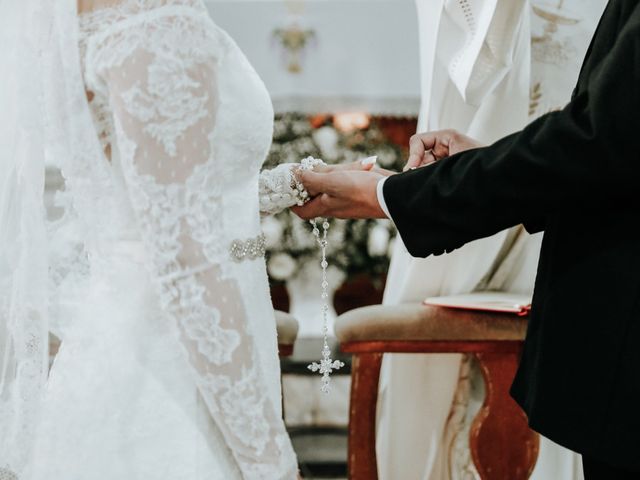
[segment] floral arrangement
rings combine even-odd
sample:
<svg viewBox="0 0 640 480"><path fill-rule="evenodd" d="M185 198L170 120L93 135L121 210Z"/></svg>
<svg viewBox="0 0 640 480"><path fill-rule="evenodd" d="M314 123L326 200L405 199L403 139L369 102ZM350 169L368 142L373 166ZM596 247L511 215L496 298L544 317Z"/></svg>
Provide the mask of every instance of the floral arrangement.
<svg viewBox="0 0 640 480"><path fill-rule="evenodd" d="M263 168L273 168L279 164L298 162L309 155L319 158L330 164L355 161L374 155L378 156L378 166L392 170L401 170L405 159L403 150L388 138L376 120L362 115L351 117L327 116L309 117L299 114L282 114L275 117L273 145ZM328 259L331 266L338 269L348 278L358 274L364 274L374 278L381 278L388 269L392 246L396 233L392 223L387 220L332 220L328 236L329 244ZM318 261L318 250L309 223L302 220L287 210L275 216L263 218L263 229L266 239L269 273L272 280L278 282L288 281L302 271L307 263Z"/></svg>

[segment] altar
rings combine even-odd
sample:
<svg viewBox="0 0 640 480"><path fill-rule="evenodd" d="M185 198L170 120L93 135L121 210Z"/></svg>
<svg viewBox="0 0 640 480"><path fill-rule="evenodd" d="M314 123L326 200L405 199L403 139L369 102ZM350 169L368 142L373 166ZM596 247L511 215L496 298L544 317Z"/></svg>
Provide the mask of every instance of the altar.
<svg viewBox="0 0 640 480"><path fill-rule="evenodd" d="M418 29L414 0L381 0L373 1L351 0L208 0L207 5L215 22L229 33L239 45L264 81L272 97L276 112L329 113L356 111L388 116L412 116L418 113L420 97L420 79Z"/></svg>

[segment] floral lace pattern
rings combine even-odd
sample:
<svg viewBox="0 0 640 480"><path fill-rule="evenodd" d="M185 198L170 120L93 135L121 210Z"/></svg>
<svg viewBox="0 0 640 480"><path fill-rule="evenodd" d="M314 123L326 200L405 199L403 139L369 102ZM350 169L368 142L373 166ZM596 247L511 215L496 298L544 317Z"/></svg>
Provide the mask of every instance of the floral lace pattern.
<svg viewBox="0 0 640 480"><path fill-rule="evenodd" d="M294 180L294 170L300 164L282 164L271 170L261 171L259 189L260 207L260 211L265 214L275 214L285 209L297 204L300 198L300 193L296 187Z"/></svg>
<svg viewBox="0 0 640 480"><path fill-rule="evenodd" d="M128 113L142 122L146 122L143 130L154 139L162 143L167 153L172 156L176 156L176 141L185 131L207 115L208 95L196 96L189 91L199 87L198 82L191 80L185 71L178 65L169 65L164 63L154 68L150 68L147 84L143 89L138 81L130 90L123 92L122 96ZM182 89L173 89L171 85L181 85ZM159 98L163 98L163 103L155 102Z"/></svg>
<svg viewBox="0 0 640 480"><path fill-rule="evenodd" d="M297 469L295 456L277 407L266 394L265 377L256 352L258 344L247 328L245 304L232 270L229 246L225 244L224 202L222 196L225 170L216 141L220 92L217 82L219 61L229 52L217 29L207 16L200 1L127 0L115 7L95 12L83 18L82 25L86 43L85 78L88 86L99 98L110 99L104 107L114 126L108 137L113 139L138 225L151 258L150 266L157 283L160 301L166 315L172 319L190 364L196 382L212 416L230 448L245 479L295 479Z"/></svg>

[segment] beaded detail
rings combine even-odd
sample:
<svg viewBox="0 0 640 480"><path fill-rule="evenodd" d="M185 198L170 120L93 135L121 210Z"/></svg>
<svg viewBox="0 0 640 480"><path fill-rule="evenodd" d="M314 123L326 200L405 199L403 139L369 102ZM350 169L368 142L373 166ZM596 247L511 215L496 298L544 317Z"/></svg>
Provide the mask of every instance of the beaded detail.
<svg viewBox="0 0 640 480"><path fill-rule="evenodd" d="M312 171L316 165L326 165L323 161L310 156L302 160L299 164L289 163L278 165L275 169L262 171L260 175L259 186L260 210L262 214L276 214L287 208L296 205L301 206L310 200L309 194L302 183L296 178L296 173L303 170Z"/></svg>
<svg viewBox="0 0 640 480"><path fill-rule="evenodd" d="M322 292L321 297L323 300L322 314L323 318L323 342L322 357L320 362L314 362L307 367L314 373L319 372L322 376L322 382L321 391L326 394L330 394L330 376L333 371L342 368L345 364L339 360L333 360L331 357L331 351L328 342L328 315L329 306L327 300L329 296L327 290L329 285L327 279L327 270L328 264L326 256L326 251L328 244L327 236L330 225L327 219L324 219L322 226L323 228L323 235L321 236L315 218L309 221L313 227L312 233L321 249L322 285Z"/></svg>
<svg viewBox="0 0 640 480"><path fill-rule="evenodd" d="M257 258L264 257L266 252L266 240L264 234L262 234L257 237L243 241L241 240L234 240L231 245L230 252L232 259L237 262L240 262L244 260L253 260Z"/></svg>

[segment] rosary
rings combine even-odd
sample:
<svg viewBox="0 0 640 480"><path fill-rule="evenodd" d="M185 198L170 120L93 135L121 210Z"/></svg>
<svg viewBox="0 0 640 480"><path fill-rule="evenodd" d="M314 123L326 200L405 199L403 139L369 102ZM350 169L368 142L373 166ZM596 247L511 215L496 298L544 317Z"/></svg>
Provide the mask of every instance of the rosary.
<svg viewBox="0 0 640 480"><path fill-rule="evenodd" d="M319 363L315 361L307 367L313 372L319 372L322 376L322 382L321 391L326 394L330 393L330 374L335 370L339 369L344 366L343 362L331 359L331 352L328 343L328 312L329 308L328 301L328 290L327 271L328 263L326 259L326 248L328 244L327 237L329 227L329 223L327 219L323 219L323 233L321 238L320 233L315 219L310 221L313 228L313 234L321 250L322 284L322 292L321 296L323 300L322 310L323 318L323 342L322 357Z"/></svg>
<svg viewBox="0 0 640 480"><path fill-rule="evenodd" d="M323 219L322 227L323 231L321 236L317 223L317 218L309 221L313 228L312 232L321 251L322 285L321 297L323 301L322 307L323 327L323 347L321 352L322 356L319 362L314 362L307 367L313 372L319 372L322 376L322 382L321 391L326 394L330 394L330 376L333 371L339 369L344 366L344 362L331 359L331 352L328 342L328 313L329 309L328 300L329 297L328 290L327 270L328 264L326 256L326 251L328 244L327 236L330 225L327 219ZM308 157L301 162L300 170L313 170L314 166L324 164L323 160L319 160L312 157ZM296 189L300 192L302 205L308 200L308 195L302 184L296 181Z"/></svg>

